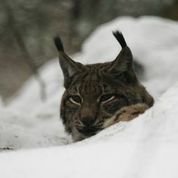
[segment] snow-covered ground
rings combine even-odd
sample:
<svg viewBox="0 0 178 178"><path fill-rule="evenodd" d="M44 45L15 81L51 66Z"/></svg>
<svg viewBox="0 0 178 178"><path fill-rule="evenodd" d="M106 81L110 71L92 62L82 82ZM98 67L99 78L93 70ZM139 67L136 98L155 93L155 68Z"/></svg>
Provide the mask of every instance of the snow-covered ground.
<svg viewBox="0 0 178 178"><path fill-rule="evenodd" d="M78 143L65 145L71 142L70 137L65 134L62 124L59 119L59 104L61 96L63 92L63 77L58 65L57 58L42 68L40 73L45 81L48 99L45 103L41 102L39 92L38 83L33 79L27 82L13 102L7 108L0 102L0 149L6 148L15 149L19 151L3 152L0 153L0 175L4 178L9 178L13 177L24 178L54 177L69 178L89 178L93 177L100 178L158 178L178 178L177 168L178 162L178 92L178 23L168 20L152 17L144 17L136 19L128 17L123 17L101 26L86 41L80 54L75 55L75 59L85 63L103 62L114 59L118 53L120 49L118 44L112 35L112 31L117 30L122 31L135 57L145 67L145 74L142 81L149 91L156 99L155 105L148 111L131 122L125 123L119 123L104 130L95 136ZM37 148L39 149L22 150L26 148ZM40 147L49 147L47 148L39 148Z"/></svg>

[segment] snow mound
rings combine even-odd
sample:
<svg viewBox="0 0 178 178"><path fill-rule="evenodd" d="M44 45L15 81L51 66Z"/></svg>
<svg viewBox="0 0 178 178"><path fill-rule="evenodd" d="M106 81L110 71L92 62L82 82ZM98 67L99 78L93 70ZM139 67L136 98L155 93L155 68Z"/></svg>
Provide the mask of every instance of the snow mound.
<svg viewBox="0 0 178 178"><path fill-rule="evenodd" d="M173 21L154 17L144 17L140 18L122 17L101 26L94 32L84 44L81 53L74 55L75 59L85 63L90 63L103 62L114 59L117 55L120 49L119 45L112 35L112 31L117 30L122 31L135 57L145 68L144 84L149 91L156 99L155 105L148 111L131 122L125 123L118 123L104 130L95 136L78 143L68 145L64 145L71 142L70 138L65 133L61 122L59 119L59 105L62 94L64 90L63 85L63 76L58 64L58 60L55 59L47 64L40 70L40 74L46 83L47 101L43 103L40 99L38 83L33 78L27 82L10 105L5 107L0 100L0 149L17 149L47 147L33 150L6 152L1 152L0 157L0 164L1 166L0 175L5 178L16 177L20 178L51 177L70 177L75 178L86 177L99 177L150 178L166 177L177 178L178 152L178 123L177 119L178 113L178 85L177 80L178 72L177 68L178 64L178 23Z"/></svg>
<svg viewBox="0 0 178 178"><path fill-rule="evenodd" d="M56 178L60 177L77 178L89 178L93 177L112 178L120 177L127 178L159 178L175 178L178 176L177 172L178 156L178 124L177 120L178 110L177 106L178 102L178 83L166 92L158 101L153 108L152 108L138 118L126 124L124 123L114 125L109 128L104 130L94 137L74 144L52 148L21 151L5 153L1 153L0 158L0 162L1 168L0 172L2 177L8 178L12 177L25 178L38 178L40 177L47 178L51 177Z"/></svg>
<svg viewBox="0 0 178 178"><path fill-rule="evenodd" d="M86 42L83 46L83 57L87 63L99 62L103 62L109 59L112 60L116 57L120 49L120 47L117 42L112 35L112 31L119 30L122 32L125 38L128 45L131 49L135 59L144 66L145 70L145 78L143 82L153 96L157 98L169 88L173 84L177 81L178 72L177 68L178 60L177 58L178 54L178 26L177 22L169 20L156 17L144 17L136 19L129 17L125 17L123 18L119 18L113 21L103 25L98 28L91 36Z"/></svg>

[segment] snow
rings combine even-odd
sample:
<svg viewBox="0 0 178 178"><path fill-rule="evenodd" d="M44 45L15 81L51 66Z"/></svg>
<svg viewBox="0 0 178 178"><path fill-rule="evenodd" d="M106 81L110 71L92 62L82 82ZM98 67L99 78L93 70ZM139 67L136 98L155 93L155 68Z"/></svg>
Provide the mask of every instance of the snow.
<svg viewBox="0 0 178 178"><path fill-rule="evenodd" d="M1 177L6 178L16 177L21 178L54 177L71 178L89 178L93 177L112 178L159 178L178 177L177 169L178 161L178 123L177 119L178 113L178 82L177 80L178 72L177 68L178 64L178 26L177 22L165 19L154 17L144 17L135 19L130 17L122 17L101 26L87 39L83 46L81 53L74 55L75 59L85 63L103 62L114 59L120 50L119 46L112 36L111 32L117 29L123 32L128 44L131 48L135 58L138 61L145 67L146 72L142 81L151 94L155 97L156 101L154 106L136 119L130 122L125 122L116 124L104 130L95 136L77 143L71 143L70 137L65 134L61 121L59 119L59 104L61 96L63 92L63 77L58 65L57 58L49 63L40 70L41 75L45 81L47 93L47 101L43 103L40 99L38 83L33 78L27 82L11 104L5 107L0 100L0 148L6 148L15 149L15 151L4 151L0 153L0 173Z"/></svg>

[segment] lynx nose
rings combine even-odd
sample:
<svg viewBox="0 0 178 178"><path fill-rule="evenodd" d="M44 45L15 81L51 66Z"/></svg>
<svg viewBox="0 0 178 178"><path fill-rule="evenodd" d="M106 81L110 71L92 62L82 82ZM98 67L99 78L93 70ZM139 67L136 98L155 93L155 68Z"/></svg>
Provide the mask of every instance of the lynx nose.
<svg viewBox="0 0 178 178"><path fill-rule="evenodd" d="M95 118L86 117L81 119L82 124L86 127L92 127L94 124L96 120Z"/></svg>
<svg viewBox="0 0 178 178"><path fill-rule="evenodd" d="M99 129L95 126L95 122L96 120L92 118L82 118L82 121L81 121L83 125L82 127L77 128L79 132L83 134L88 137L96 134L98 130Z"/></svg>

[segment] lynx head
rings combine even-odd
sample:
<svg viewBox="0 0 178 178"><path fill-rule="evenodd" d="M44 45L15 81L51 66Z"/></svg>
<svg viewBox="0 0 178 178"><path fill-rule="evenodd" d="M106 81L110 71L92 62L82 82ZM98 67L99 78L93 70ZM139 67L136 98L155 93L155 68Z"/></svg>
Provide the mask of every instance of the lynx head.
<svg viewBox="0 0 178 178"><path fill-rule="evenodd" d="M78 62L73 61L64 51L63 45L59 37L56 37L54 40L56 46L59 52L59 61L64 77L64 83L65 91L62 98L61 105L61 117L63 121L66 131L72 135L74 141L82 140L83 139L96 134L98 132L103 129L104 123L110 118L119 110L123 107L139 103L143 103L148 105L150 108L153 104L153 99L145 89L139 82L134 71L133 66L133 59L131 51L127 45L125 40L123 36L120 32L116 31L113 34L122 47L122 49L116 59L111 62L93 64L89 65L84 65Z"/></svg>

